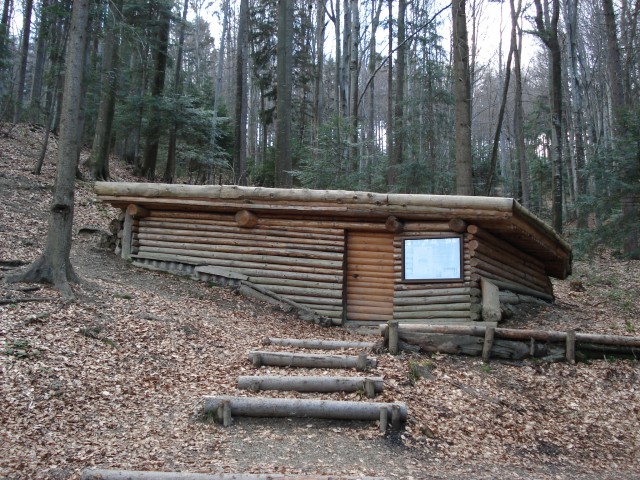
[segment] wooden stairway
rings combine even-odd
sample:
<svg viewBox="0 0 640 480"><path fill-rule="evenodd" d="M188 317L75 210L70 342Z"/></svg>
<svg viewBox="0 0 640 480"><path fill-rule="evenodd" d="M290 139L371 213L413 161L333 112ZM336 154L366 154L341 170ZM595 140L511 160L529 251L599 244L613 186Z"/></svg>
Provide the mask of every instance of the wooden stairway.
<svg viewBox="0 0 640 480"><path fill-rule="evenodd" d="M317 418L343 420L379 421L381 431L386 432L388 428L399 429L407 419L408 411L407 406L402 402L382 402L284 398L224 396L205 396L204 401L204 413L212 415L223 425L230 426L233 416ZM304 392L354 392L361 391L370 399L384 390L383 378L374 376L317 376L303 375L285 376L275 375L265 376L238 376L238 387L255 392L269 390ZM357 356L332 354L250 351L247 357L257 369L264 365L291 368L312 368L354 369L364 372L376 368L378 360L367 356L365 352L360 352ZM286 339L266 339L264 343L268 345L288 346L319 350L335 350L339 348L364 348L373 347L374 343L362 342L337 342L318 340Z"/></svg>

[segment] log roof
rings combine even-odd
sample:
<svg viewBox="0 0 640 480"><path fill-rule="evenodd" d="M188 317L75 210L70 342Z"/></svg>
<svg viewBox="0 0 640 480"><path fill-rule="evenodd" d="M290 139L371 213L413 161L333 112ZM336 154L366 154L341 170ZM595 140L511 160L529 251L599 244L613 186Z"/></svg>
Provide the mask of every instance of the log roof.
<svg viewBox="0 0 640 480"><path fill-rule="evenodd" d="M250 210L260 216L284 216L290 218L316 218L360 220L369 222L384 219L392 215L403 221L447 221L453 218L459 218L485 229L542 261L548 274L555 277L564 278L571 273L571 247L552 228L511 198L468 196L381 193L335 190L284 189L258 187L246 187L231 185L188 185L112 182L97 182L94 189L100 199L121 209L133 203L154 210L176 210L235 213L241 210Z"/></svg>

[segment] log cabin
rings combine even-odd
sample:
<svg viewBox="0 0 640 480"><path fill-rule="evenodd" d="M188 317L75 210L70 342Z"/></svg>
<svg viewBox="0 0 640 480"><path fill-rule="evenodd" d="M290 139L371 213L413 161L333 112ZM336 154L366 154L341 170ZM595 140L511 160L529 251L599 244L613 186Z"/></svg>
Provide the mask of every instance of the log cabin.
<svg viewBox="0 0 640 480"><path fill-rule="evenodd" d="M571 246L542 221L511 198L404 194L230 186L210 186L98 182L94 189L101 200L123 210L120 254L140 266L242 280L311 310L337 324L372 324L394 320L406 323L442 323L499 322L501 309L495 300L504 292L553 302L552 277L563 279L571 273Z"/></svg>

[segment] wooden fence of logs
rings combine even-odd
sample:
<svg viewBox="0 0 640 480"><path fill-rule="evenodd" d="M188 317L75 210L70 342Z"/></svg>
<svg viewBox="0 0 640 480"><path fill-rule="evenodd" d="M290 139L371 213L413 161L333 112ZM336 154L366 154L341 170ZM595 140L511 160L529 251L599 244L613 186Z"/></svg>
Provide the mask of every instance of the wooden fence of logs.
<svg viewBox="0 0 640 480"><path fill-rule="evenodd" d="M582 333L574 330L566 332L501 328L488 326L450 325L425 325L403 324L389 321L388 325L380 325L380 331L391 353L397 353L404 342L410 345L418 346L422 351L479 356L486 362L492 357L505 359L518 360L529 358L538 358L549 361L566 360L570 362L592 358L603 358L607 356L637 359L640 355L640 337L620 336Z"/></svg>

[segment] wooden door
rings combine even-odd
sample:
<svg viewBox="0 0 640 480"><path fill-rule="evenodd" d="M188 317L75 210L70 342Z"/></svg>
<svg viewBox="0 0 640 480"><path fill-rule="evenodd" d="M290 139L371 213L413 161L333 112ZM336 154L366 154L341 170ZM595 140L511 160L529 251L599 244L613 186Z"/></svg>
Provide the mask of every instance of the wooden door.
<svg viewBox="0 0 640 480"><path fill-rule="evenodd" d="M393 319L394 263L393 234L360 232L347 232L347 257L346 314L347 320L356 321L388 321Z"/></svg>

